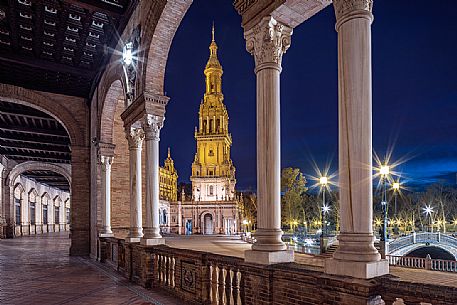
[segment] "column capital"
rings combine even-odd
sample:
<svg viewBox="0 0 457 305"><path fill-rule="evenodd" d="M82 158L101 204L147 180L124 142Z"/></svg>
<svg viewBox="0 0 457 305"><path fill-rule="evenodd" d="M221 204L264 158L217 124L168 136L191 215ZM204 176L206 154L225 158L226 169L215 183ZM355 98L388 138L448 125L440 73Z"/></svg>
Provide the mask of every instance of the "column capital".
<svg viewBox="0 0 457 305"><path fill-rule="evenodd" d="M334 0L333 2L337 23L336 28L338 31L338 27L345 22L356 17L363 17L367 18L371 20L373 19L372 12L373 4L373 0Z"/></svg>
<svg viewBox="0 0 457 305"><path fill-rule="evenodd" d="M290 46L291 42L291 36L293 32L292 28L289 27L278 22L277 20L270 16L265 16L259 23L249 30L245 32L246 46L247 51L253 55L255 59L256 71L258 71L266 67L275 68L279 70L281 69L281 63L283 54L285 53Z"/></svg>
<svg viewBox="0 0 457 305"><path fill-rule="evenodd" d="M144 132L146 141L150 140L159 141L160 141L160 131L163 126L163 125L165 118L162 116L152 115L148 114L144 116L143 128Z"/></svg>
<svg viewBox="0 0 457 305"><path fill-rule="evenodd" d="M99 161L102 167L102 171L106 171L109 167L110 168L114 160L114 157L112 156L100 155L99 157Z"/></svg>
<svg viewBox="0 0 457 305"><path fill-rule="evenodd" d="M126 129L126 137L128 141L129 150L132 149L141 149L142 147L142 143L144 139L144 132L142 128L131 127Z"/></svg>

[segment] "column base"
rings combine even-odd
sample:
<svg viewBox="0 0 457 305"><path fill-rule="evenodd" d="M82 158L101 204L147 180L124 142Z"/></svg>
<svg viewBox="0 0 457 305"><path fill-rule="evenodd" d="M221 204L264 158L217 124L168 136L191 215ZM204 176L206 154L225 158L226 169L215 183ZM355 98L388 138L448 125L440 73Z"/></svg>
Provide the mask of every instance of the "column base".
<svg viewBox="0 0 457 305"><path fill-rule="evenodd" d="M383 259L383 260L371 262L348 261L333 259L334 258L325 260L325 273L334 275L349 276L364 279L368 279L388 274L389 272L389 265L388 260Z"/></svg>
<svg viewBox="0 0 457 305"><path fill-rule="evenodd" d="M272 251L266 251L250 250L246 250L245 253L245 262L252 263L267 265L282 263L294 262L294 250Z"/></svg>
<svg viewBox="0 0 457 305"><path fill-rule="evenodd" d="M114 237L114 234L112 233L99 233L99 237Z"/></svg>
<svg viewBox="0 0 457 305"><path fill-rule="evenodd" d="M164 245L165 243L165 239L163 238L146 238L142 237L140 242L141 244L142 245L147 246Z"/></svg>
<svg viewBox="0 0 457 305"><path fill-rule="evenodd" d="M139 243L141 238L139 237L126 237L125 240L126 243Z"/></svg>

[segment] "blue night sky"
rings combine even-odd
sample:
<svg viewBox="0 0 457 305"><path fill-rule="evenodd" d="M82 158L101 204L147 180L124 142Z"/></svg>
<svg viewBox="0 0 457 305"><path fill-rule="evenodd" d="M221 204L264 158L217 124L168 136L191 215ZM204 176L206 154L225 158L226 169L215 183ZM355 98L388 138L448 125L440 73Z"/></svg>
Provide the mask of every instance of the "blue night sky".
<svg viewBox="0 0 457 305"><path fill-rule="evenodd" d="M427 1L423 0L408 1L376 0L374 7L375 18L372 28L373 82L373 143L375 152L382 157L392 149L392 161L408 160L396 169L412 188L422 187L434 182L456 183L457 158L457 13L454 0ZM178 29L170 50L165 79L165 92L171 99L167 107L166 121L161 136L161 160L165 159L167 147L170 145L180 181L188 182L196 147L193 132L198 123L198 108L205 89L203 70L208 58L212 20L216 26L216 38L219 48L219 59L224 69L223 91L230 118L229 127L233 137L232 158L237 169L237 190L256 189L255 90L254 59L245 49L241 18L233 8L231 0L195 0ZM283 71L281 75L281 101L282 167L298 167L306 174L315 175L312 164L322 167L331 161L331 170L336 172L338 155L337 86L337 34L334 29L335 20L333 7L328 7L294 30L291 47L283 58Z"/></svg>

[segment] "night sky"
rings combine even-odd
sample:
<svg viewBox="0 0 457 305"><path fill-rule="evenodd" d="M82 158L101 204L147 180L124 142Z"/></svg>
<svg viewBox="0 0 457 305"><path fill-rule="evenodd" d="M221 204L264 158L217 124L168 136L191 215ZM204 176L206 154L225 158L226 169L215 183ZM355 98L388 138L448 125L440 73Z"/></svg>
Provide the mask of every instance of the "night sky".
<svg viewBox="0 0 457 305"><path fill-rule="evenodd" d="M375 152L383 158L387 150L393 151L391 161L408 160L396 168L411 189L419 189L433 182L456 183L457 158L457 13L454 0L427 1L423 0L407 1L377 0L374 7L375 20L372 26L373 74L373 144ZM170 50L165 79L165 92L171 99L167 107L165 126L161 134L161 163L165 157L167 149L170 145L180 181L188 183L196 147L193 130L198 123L198 110L205 88L203 71L209 55L208 47L211 39L211 23L215 21L219 60L224 68L223 91L230 119L229 128L233 138L232 159L237 169L237 190L256 189L255 86L254 59L245 49L241 19L232 6L232 0L195 0L178 29ZM331 171L336 171L338 158L337 83L337 34L334 29L335 19L333 7L329 6L294 30L291 47L283 57L281 80L281 135L282 167L299 167L305 174L316 175L312 164L322 167L331 162Z"/></svg>

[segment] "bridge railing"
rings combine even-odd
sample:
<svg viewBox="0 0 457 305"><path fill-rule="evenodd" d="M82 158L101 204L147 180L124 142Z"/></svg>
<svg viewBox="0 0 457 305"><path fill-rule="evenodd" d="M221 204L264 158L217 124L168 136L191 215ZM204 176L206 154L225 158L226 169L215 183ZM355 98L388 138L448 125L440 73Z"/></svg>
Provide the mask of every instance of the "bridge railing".
<svg viewBox="0 0 457 305"><path fill-rule="evenodd" d="M449 272L453 272L457 273L457 261L449 260L436 259L426 258L413 257L401 256L387 255L387 257L391 266L394 266L410 268L431 270Z"/></svg>
<svg viewBox="0 0 457 305"><path fill-rule="evenodd" d="M420 243L424 243L424 244L428 243L432 244L436 243L440 243L445 244L457 248L457 238L438 232L434 233L428 232L423 232L421 233L414 233L410 235L397 238L389 243L389 251L392 252L412 244Z"/></svg>

